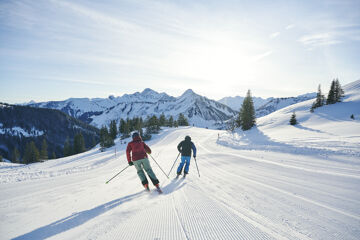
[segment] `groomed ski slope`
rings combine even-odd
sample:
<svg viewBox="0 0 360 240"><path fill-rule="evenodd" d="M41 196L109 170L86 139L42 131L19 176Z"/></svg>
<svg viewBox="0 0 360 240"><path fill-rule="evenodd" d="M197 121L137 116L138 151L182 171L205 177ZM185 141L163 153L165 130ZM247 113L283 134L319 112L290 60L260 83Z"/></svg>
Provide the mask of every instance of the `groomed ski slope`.
<svg viewBox="0 0 360 240"><path fill-rule="evenodd" d="M101 152L97 148L75 156L28 165L0 163L0 239L172 239L322 239L360 239L360 81L345 86L346 96L341 103L316 109L311 115L309 110L313 100L293 105L259 119L256 127L246 132L238 131L234 133L190 127L163 130L147 144L154 150L152 155L167 174L178 154L176 146L187 135L191 136L198 149L197 158L201 176L199 178L193 158L188 177L174 180L176 166L171 173L171 178L167 179L154 161L149 159L161 183L164 194L144 192L134 167L130 167L108 184L104 183L127 165L125 154L126 143L116 140L116 146ZM288 124L291 115L295 110L299 124L293 127ZM353 113L355 120L349 118Z"/></svg>
<svg viewBox="0 0 360 240"><path fill-rule="evenodd" d="M193 159L188 178L174 180L175 168L171 174L171 179L167 179L153 160L150 160L154 170L160 180L164 192L161 196L155 192L148 193L144 191L136 174L134 167L130 167L108 184L104 183L111 177L127 165L124 153L125 145L117 141L117 156L114 155L114 147L102 153L95 149L76 156L25 166L2 163L0 170L0 221L0 239L357 239L360 234L360 174L359 159L348 155L332 156L332 160L319 154L282 153L278 151L247 150L231 148L223 145L222 139L228 137L227 132L190 127L175 129L166 129L148 143L153 151L153 156L166 172L169 171L177 155L176 146L186 135L190 135L198 148L198 161L201 177L199 177Z"/></svg>

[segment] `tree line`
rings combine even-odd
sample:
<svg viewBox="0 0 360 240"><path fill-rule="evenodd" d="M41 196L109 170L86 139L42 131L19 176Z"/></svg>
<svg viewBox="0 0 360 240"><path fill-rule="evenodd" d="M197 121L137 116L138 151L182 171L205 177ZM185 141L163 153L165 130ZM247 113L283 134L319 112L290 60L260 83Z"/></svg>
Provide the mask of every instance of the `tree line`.
<svg viewBox="0 0 360 240"><path fill-rule="evenodd" d="M324 105L334 104L338 102L341 102L341 100L344 96L344 91L342 88L338 79L334 79L331 84L329 92L327 98L323 95L321 89L321 85L318 86L318 89L316 99L312 105L310 111L310 112L314 112L314 108L315 109Z"/></svg>
<svg viewBox="0 0 360 240"><path fill-rule="evenodd" d="M189 126L189 123L187 119L184 114L180 113L176 121L172 115L167 118L163 113L158 117L155 115L149 116L144 120L140 117L121 119L117 122L119 122L118 127L116 121L117 120L112 120L108 126L103 126L100 130L100 144L101 150L103 150L114 145L114 141L119 134L122 140L123 139L130 137L130 133L134 131L138 132L144 141L150 140L152 134L156 134L160 131L161 127L168 127Z"/></svg>

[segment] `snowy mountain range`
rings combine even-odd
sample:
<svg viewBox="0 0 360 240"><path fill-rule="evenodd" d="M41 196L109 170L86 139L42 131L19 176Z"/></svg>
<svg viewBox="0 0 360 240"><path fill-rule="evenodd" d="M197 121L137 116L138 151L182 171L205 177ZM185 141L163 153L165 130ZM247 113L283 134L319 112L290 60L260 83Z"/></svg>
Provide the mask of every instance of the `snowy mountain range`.
<svg viewBox="0 0 360 240"><path fill-rule="evenodd" d="M188 118L190 124L201 127L214 127L218 126L235 115L236 111L223 104L199 95L195 93L190 89L186 91L179 97L174 97L170 96L165 93L160 93L148 88L143 91L132 94L126 94L120 97L109 96L108 98L97 98L93 99L85 98L73 98L63 101L57 101L29 104L30 106L44 108L58 109L74 117L98 127L109 124L110 120L117 120L136 117L141 117L145 119L148 116L154 115L159 116L164 113L166 117L172 116L176 119L181 112Z"/></svg>
<svg viewBox="0 0 360 240"><path fill-rule="evenodd" d="M233 97L225 97L217 101L224 104L230 107L234 110L239 111L245 98L245 97L239 96L237 96ZM255 109L256 109L262 106L270 101L275 98L266 98L266 99L259 97L252 97L254 104Z"/></svg>
<svg viewBox="0 0 360 240"><path fill-rule="evenodd" d="M272 98L274 97L263 99L265 98L257 97L252 97L254 104L254 105L256 112L256 117L261 117L267 115L280 109L291 105L294 104L308 100L316 97L316 93L309 93L301 95L300 95L296 97L276 98ZM235 97L226 97L219 100L219 102L220 102L230 107L235 110L239 111L245 97L237 96Z"/></svg>
<svg viewBox="0 0 360 240"><path fill-rule="evenodd" d="M296 97L278 98L270 98L268 102L261 106L256 108L256 116L257 118L268 115L269 114L278 110L297 103L306 101L312 99L316 97L316 93L308 93Z"/></svg>

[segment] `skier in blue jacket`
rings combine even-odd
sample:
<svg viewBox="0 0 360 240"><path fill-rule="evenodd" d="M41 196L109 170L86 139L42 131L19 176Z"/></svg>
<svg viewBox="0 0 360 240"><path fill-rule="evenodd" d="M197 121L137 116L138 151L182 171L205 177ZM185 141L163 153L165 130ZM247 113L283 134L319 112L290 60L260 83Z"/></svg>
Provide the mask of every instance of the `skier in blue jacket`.
<svg viewBox="0 0 360 240"><path fill-rule="evenodd" d="M188 175L189 170L191 155L191 149L193 152L193 157L196 158L196 148L194 144L191 140L190 136L186 136L184 140L179 143L177 147L178 150L181 154L181 163L180 163L178 168L177 169L177 177L180 176L185 163L184 176L185 177L187 173Z"/></svg>

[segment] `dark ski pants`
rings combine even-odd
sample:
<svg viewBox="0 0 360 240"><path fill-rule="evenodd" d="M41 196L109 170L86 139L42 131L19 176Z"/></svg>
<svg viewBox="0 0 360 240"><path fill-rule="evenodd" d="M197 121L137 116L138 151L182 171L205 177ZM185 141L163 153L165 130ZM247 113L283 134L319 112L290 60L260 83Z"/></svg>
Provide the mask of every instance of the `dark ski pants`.
<svg viewBox="0 0 360 240"><path fill-rule="evenodd" d="M180 163L178 168L177 170L177 174L181 174L184 164L185 164L185 166L184 173L187 174L188 174L189 170L191 156L181 156L181 163Z"/></svg>
<svg viewBox="0 0 360 240"><path fill-rule="evenodd" d="M145 158L144 159L133 161L135 167L137 171L137 173L143 185L148 184L148 181L144 171L145 170L150 179L154 185L158 184L159 182L150 165L149 159Z"/></svg>

